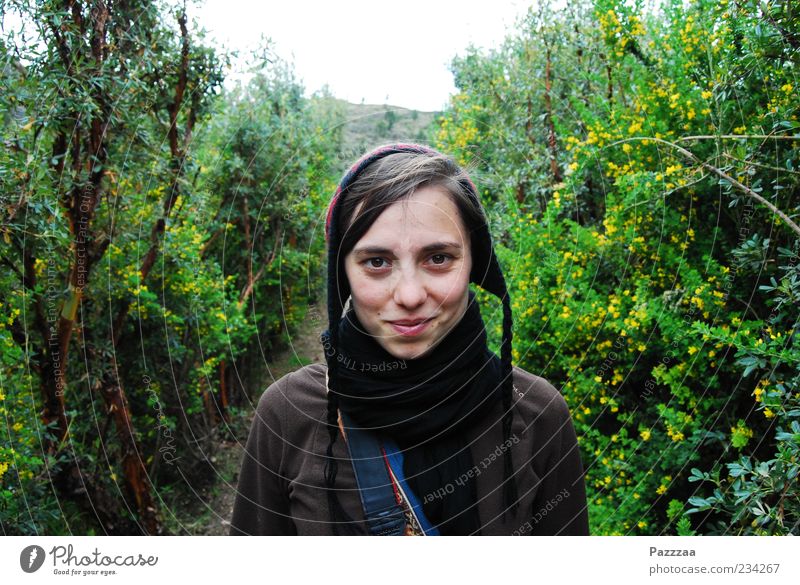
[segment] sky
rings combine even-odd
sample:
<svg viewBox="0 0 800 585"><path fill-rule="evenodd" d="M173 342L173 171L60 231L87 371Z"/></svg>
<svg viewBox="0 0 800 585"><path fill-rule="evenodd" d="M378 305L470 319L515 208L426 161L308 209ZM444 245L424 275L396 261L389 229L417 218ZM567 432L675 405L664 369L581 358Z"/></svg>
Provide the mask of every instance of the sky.
<svg viewBox="0 0 800 585"><path fill-rule="evenodd" d="M195 5L190 11L216 44L246 52L257 47L262 36L272 38L274 53L293 64L295 73L309 94L327 84L333 95L354 103L386 104L424 111L442 110L455 88L448 66L454 55L463 54L469 44L485 48L499 46L517 16L523 14L534 0L426 0L408 0L388 2L349 0L313 1L301 0L205 0L205 4Z"/></svg>

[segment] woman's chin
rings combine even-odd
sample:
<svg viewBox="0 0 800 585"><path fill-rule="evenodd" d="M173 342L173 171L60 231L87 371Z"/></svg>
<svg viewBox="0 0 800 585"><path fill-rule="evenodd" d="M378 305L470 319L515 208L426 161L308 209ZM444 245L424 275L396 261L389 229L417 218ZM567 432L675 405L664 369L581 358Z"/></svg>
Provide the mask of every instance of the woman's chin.
<svg viewBox="0 0 800 585"><path fill-rule="evenodd" d="M433 342L428 338L412 342L391 342L383 346L389 353L398 359L411 360L428 356L438 346L442 339L438 338Z"/></svg>
<svg viewBox="0 0 800 585"><path fill-rule="evenodd" d="M393 356L398 359L407 360L411 360L423 357L432 349L429 344L420 340L419 342L409 343L390 343L384 346L384 349Z"/></svg>

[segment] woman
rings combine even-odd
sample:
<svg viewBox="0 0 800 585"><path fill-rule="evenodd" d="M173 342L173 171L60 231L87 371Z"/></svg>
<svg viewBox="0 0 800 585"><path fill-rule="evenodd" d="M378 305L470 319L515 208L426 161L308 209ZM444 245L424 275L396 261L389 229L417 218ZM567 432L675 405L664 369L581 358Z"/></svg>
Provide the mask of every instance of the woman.
<svg viewBox="0 0 800 585"><path fill-rule="evenodd" d="M468 174L448 157L422 145L396 144L380 147L361 158L343 178L327 212L329 329L321 336L327 364L313 364L280 378L262 394L246 447L232 519L231 534L314 535L347 534L466 535L589 535L582 462L568 408L560 393L545 380L511 365L512 313L503 275L494 252L484 211ZM503 341L499 358L487 348L483 321L470 282L503 299ZM374 499L388 490L387 511L374 513ZM376 456L361 456L370 445Z"/></svg>

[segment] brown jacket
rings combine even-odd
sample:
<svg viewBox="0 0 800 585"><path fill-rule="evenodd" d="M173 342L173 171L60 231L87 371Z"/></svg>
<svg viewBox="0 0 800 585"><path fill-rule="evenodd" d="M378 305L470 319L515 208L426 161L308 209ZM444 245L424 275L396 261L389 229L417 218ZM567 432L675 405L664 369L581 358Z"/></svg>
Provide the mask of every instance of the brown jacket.
<svg viewBox="0 0 800 585"><path fill-rule="evenodd" d="M472 451L483 535L589 535L589 529L583 470L575 433L567 405L560 393L544 379L514 366L515 410L511 436L508 446L503 440L500 403L490 415L466 434ZM326 364L312 364L285 376L269 386L260 398L247 443L239 477L230 531L231 535L332 535L325 492L324 465L329 436L324 422L326 418ZM335 485L342 505L351 518L358 520L360 530L367 533L352 464L341 464L349 458L346 444L340 434L332 452L340 461ZM508 512L503 522L503 451L511 448L519 499L516 516Z"/></svg>

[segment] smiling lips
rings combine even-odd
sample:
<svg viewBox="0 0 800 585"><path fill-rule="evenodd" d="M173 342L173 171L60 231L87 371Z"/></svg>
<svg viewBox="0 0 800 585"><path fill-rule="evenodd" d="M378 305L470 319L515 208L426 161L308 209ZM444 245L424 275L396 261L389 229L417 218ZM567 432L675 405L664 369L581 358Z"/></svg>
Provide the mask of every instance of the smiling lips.
<svg viewBox="0 0 800 585"><path fill-rule="evenodd" d="M393 321L389 322L397 333L404 336L414 336L420 334L426 329L433 318L426 319L408 319Z"/></svg>

